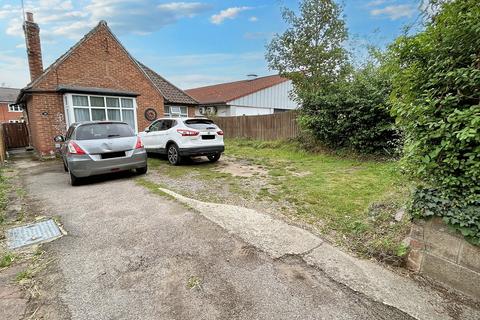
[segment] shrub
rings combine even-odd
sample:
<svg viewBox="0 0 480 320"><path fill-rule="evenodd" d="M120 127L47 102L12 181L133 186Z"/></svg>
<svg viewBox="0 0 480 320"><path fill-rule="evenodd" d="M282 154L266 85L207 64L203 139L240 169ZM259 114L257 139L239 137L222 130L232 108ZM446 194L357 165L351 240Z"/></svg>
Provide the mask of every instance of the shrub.
<svg viewBox="0 0 480 320"><path fill-rule="evenodd" d="M435 215L444 217L444 220L460 230L466 236L475 241L480 239L480 99L480 7L477 0L447 1L439 4L440 11L426 24L425 30L413 36L401 36L390 48L390 56L389 71L392 75L393 92L391 99L393 106L393 113L404 132L405 142L403 166L419 183L419 187L413 196L411 211L415 214L426 217Z"/></svg>
<svg viewBox="0 0 480 320"><path fill-rule="evenodd" d="M347 148L363 153L393 153L400 141L400 136L394 125L394 120L387 107L387 103L391 85L388 76L380 72L379 68L373 63L369 63L353 73L350 79L333 85L327 90L318 89L317 93L304 99L300 119L300 124L321 142L326 145L333 148Z"/></svg>

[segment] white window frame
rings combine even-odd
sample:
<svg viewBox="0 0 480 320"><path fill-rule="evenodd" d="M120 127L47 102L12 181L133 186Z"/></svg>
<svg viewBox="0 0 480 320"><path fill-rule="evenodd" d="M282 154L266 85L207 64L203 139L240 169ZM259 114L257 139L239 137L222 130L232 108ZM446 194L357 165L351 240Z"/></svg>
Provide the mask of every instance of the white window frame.
<svg viewBox="0 0 480 320"><path fill-rule="evenodd" d="M11 112L23 112L23 108L21 106L12 104L9 104L8 107L8 111Z"/></svg>
<svg viewBox="0 0 480 320"><path fill-rule="evenodd" d="M164 116L167 117L171 118L175 117L184 118L188 117L188 107L186 106L179 106L171 105L168 105L164 106ZM172 108L178 108L179 112L172 112ZM185 112L182 112L182 108L184 108ZM168 111L167 113L167 109L168 107Z"/></svg>
<svg viewBox="0 0 480 320"><path fill-rule="evenodd" d="M121 122L123 119L123 115L122 110L132 110L134 114L134 129L135 133L138 133L137 112L137 105L135 97L120 96L98 95L93 94L71 93L64 94L64 100L65 118L67 129L72 123L76 122L74 111L74 108L81 108L89 110L89 116L92 120L92 109L105 109L105 114L108 122L108 109L115 109L120 111ZM88 106L74 106L73 101L73 96L82 96L87 97L88 101ZM119 108L107 108L106 98L112 98L119 99ZM104 102L104 107L91 106L91 101L90 97L96 97L103 98ZM121 99L128 99L133 101L133 108L123 108L122 106Z"/></svg>
<svg viewBox="0 0 480 320"><path fill-rule="evenodd" d="M23 120L8 120L8 123L22 123L25 121Z"/></svg>

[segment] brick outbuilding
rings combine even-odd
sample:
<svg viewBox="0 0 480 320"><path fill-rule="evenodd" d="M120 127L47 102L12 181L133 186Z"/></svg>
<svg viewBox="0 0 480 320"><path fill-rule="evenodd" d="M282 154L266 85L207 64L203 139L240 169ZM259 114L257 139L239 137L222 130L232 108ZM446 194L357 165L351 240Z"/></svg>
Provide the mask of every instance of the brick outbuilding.
<svg viewBox="0 0 480 320"><path fill-rule="evenodd" d="M24 27L31 79L31 83L21 90L16 102L26 110L28 124L31 137L31 144L41 156L54 154L55 146L53 139L56 135L63 134L71 123L89 120L120 120L129 123L137 132L143 130L156 117L174 115L193 116L197 101L149 68L132 57L112 32L105 21L102 21L44 71L43 67L38 24L34 22L32 13L27 13L27 19L24 23Z"/></svg>

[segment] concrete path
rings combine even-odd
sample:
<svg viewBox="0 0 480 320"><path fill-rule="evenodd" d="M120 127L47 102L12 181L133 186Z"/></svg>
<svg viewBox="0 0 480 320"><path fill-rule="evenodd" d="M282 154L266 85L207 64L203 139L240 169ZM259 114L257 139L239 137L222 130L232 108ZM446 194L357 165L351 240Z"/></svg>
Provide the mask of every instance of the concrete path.
<svg viewBox="0 0 480 320"><path fill-rule="evenodd" d="M328 246L315 236L267 216L253 217L254 212L238 212L234 217L229 210L220 210L209 204L182 199L203 214L198 213L176 202L153 194L134 183L135 176L129 174L95 179L79 187L71 187L61 165L55 163L19 163L29 195L35 200L40 214L58 216L68 232L66 236L45 246L56 262L51 271L54 276L47 276L40 291L49 293L48 301L36 314L51 319L320 319L413 319L408 313L423 319L435 319L448 318L444 307L431 300L426 310L434 312L427 318L424 311L413 313L413 309L423 309L424 300L418 301L405 295L405 290L396 293L415 307L409 309L390 302L393 294L387 285L377 296L356 286L349 287L349 265L356 281L362 277L357 266L345 257L339 256L340 262L329 263L330 255L325 261L327 267L317 264L319 250ZM471 311L462 309L464 320L472 317ZM384 280L388 282L399 280L396 276ZM365 282L372 283L370 276L364 275ZM328 271L330 267L339 271Z"/></svg>
<svg viewBox="0 0 480 320"><path fill-rule="evenodd" d="M308 264L323 271L327 276L344 285L375 300L398 309L418 319L453 319L460 315L462 319L480 319L480 312L465 306L457 306L448 298L407 278L398 275L372 262L355 258L332 246L304 230L273 218L268 215L249 209L231 205L201 202L197 200L188 198L167 189L159 188L164 192L195 209L210 220L255 246L268 253L271 257L276 258L286 255L298 255Z"/></svg>

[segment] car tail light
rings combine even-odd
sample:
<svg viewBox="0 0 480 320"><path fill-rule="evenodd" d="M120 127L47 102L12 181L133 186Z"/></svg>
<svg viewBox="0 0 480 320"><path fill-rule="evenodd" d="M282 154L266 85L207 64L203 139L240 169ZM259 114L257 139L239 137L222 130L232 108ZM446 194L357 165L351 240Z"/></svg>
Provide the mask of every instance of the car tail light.
<svg viewBox="0 0 480 320"><path fill-rule="evenodd" d="M74 141L70 141L68 144L68 152L71 154L83 155L87 153Z"/></svg>
<svg viewBox="0 0 480 320"><path fill-rule="evenodd" d="M137 141L135 147L135 149L140 149L144 147L144 145L140 137L137 137Z"/></svg>
<svg viewBox="0 0 480 320"><path fill-rule="evenodd" d="M183 129L177 129L177 132L181 134L183 136L195 136L199 135L200 132L198 131Z"/></svg>
<svg viewBox="0 0 480 320"><path fill-rule="evenodd" d="M219 130L218 132L217 130L217 134L223 136L224 134L225 133L221 130Z"/></svg>

